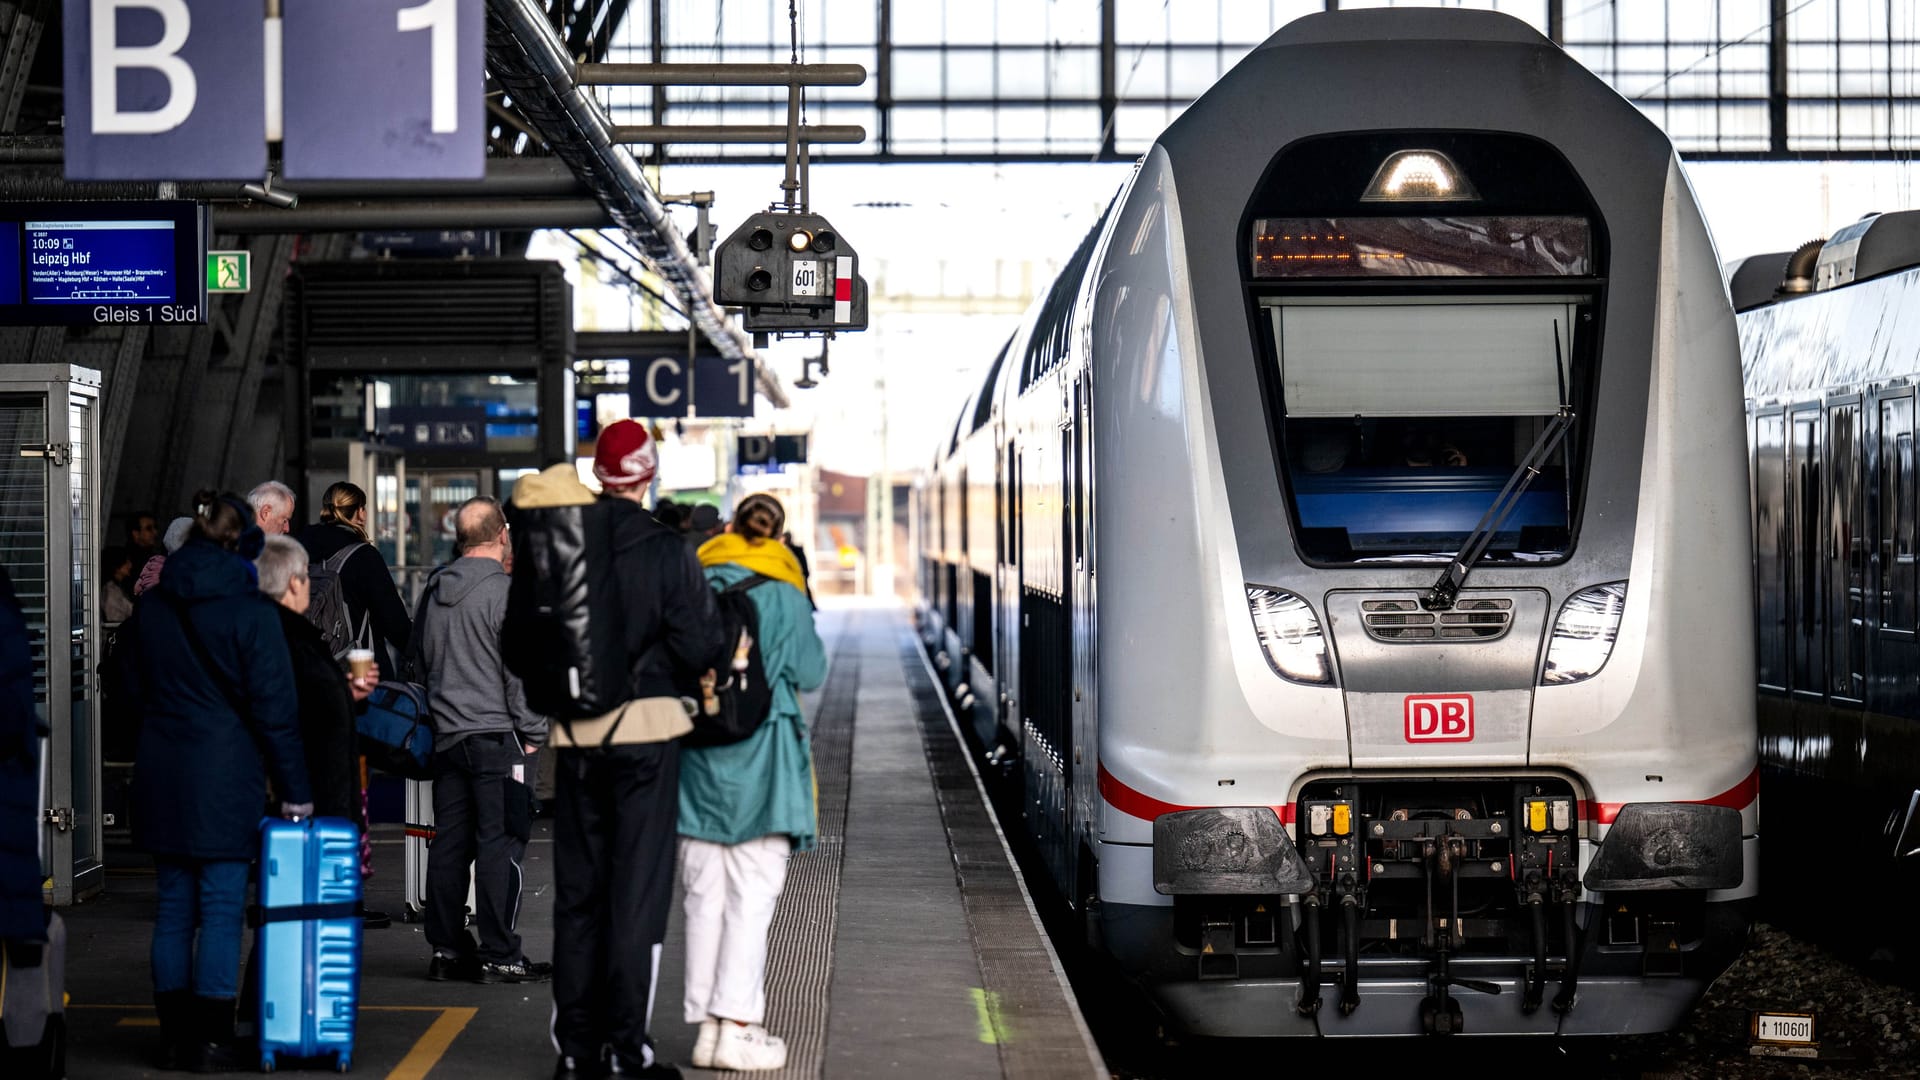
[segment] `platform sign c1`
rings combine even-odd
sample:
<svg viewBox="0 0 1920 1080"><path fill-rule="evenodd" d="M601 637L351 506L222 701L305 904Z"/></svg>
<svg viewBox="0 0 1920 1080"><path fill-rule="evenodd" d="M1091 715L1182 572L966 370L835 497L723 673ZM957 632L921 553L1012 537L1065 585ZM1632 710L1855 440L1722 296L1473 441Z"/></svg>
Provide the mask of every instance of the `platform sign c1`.
<svg viewBox="0 0 1920 1080"><path fill-rule="evenodd" d="M734 361L713 353L700 353L692 361L692 376L688 377L689 359L682 353L633 358L630 363L630 406L634 416L660 419L675 418L747 418L753 416L755 392L752 361L745 359Z"/></svg>
<svg viewBox="0 0 1920 1080"><path fill-rule="evenodd" d="M477 0L284 0L284 169L287 179L483 179L485 174L484 2Z"/></svg>

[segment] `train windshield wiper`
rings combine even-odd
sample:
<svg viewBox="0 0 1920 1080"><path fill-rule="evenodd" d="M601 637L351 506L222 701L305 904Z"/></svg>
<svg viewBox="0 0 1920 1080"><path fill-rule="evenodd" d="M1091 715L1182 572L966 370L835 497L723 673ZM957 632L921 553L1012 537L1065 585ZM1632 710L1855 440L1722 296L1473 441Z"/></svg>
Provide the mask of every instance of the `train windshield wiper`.
<svg viewBox="0 0 1920 1080"><path fill-rule="evenodd" d="M1484 555L1492 540L1518 505L1526 489L1539 474L1570 429L1574 414L1567 400L1561 343L1556 319L1554 327L1556 373L1560 380L1560 406L1470 534L1464 539L1455 557L1437 581L1421 598L1422 606L1432 612L1452 609L1469 573Z"/></svg>

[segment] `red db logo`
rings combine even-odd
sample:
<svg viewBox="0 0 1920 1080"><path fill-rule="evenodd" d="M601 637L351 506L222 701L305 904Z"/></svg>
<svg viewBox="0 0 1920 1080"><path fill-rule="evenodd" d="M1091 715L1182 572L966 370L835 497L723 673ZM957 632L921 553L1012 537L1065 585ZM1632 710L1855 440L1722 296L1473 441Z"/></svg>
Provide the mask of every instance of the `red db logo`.
<svg viewBox="0 0 1920 1080"><path fill-rule="evenodd" d="M1474 735L1473 702L1471 695L1424 695L1407 695L1403 706L1405 739L1411 743L1436 742L1472 742Z"/></svg>

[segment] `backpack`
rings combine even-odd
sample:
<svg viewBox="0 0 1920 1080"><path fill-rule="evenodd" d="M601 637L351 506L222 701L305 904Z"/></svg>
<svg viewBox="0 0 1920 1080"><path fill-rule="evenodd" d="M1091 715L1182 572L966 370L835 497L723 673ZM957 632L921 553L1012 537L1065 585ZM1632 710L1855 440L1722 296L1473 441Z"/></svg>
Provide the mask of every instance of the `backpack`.
<svg viewBox="0 0 1920 1080"><path fill-rule="evenodd" d="M431 780L434 736L429 714L426 688L418 683L384 679L374 687L356 718L359 751L367 757L369 763L387 773L414 780Z"/></svg>
<svg viewBox="0 0 1920 1080"><path fill-rule="evenodd" d="M501 653L507 666L521 681L528 706L534 711L562 722L601 716L621 706L629 697L629 662L620 584L615 575L608 509L597 503L523 509L510 503L506 509L515 551Z"/></svg>
<svg viewBox="0 0 1920 1080"><path fill-rule="evenodd" d="M347 653L355 646L357 639L346 604L341 574L347 560L359 549L367 545L363 542L357 542L342 548L327 560L309 562L310 603L305 616L320 632L331 655L337 663L343 663Z"/></svg>
<svg viewBox="0 0 1920 1080"><path fill-rule="evenodd" d="M718 590L715 601L720 612L726 641L734 643L731 668L717 673L720 677L711 697L694 717L694 729L682 739L684 746L699 748L734 744L752 736L771 713L774 690L766 674L757 609L748 591L772 578L755 574Z"/></svg>

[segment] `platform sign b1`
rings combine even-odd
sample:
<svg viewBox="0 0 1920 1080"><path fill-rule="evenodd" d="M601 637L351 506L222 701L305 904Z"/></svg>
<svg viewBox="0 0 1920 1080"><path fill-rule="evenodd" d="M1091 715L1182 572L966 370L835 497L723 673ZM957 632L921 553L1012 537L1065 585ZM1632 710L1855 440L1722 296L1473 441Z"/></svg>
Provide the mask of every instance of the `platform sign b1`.
<svg viewBox="0 0 1920 1080"><path fill-rule="evenodd" d="M64 141L65 177L70 180L173 180L258 179L266 171L265 10L259 0L68 0L63 6L63 54L66 127Z"/></svg>

